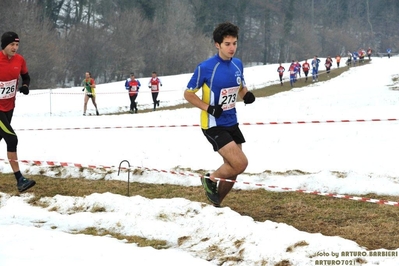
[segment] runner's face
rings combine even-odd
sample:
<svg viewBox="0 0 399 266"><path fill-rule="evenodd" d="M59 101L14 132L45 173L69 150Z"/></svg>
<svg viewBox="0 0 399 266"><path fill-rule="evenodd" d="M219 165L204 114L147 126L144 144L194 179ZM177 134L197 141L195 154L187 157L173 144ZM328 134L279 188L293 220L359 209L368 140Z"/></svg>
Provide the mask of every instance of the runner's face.
<svg viewBox="0 0 399 266"><path fill-rule="evenodd" d="M19 47L19 42L12 42L3 49L3 53L9 57L11 57L15 55Z"/></svg>
<svg viewBox="0 0 399 266"><path fill-rule="evenodd" d="M224 41L220 44L217 43L215 44L219 51L219 55L222 59L227 60L231 59L235 54L236 53L237 45L237 37L230 36L226 36L223 40Z"/></svg>

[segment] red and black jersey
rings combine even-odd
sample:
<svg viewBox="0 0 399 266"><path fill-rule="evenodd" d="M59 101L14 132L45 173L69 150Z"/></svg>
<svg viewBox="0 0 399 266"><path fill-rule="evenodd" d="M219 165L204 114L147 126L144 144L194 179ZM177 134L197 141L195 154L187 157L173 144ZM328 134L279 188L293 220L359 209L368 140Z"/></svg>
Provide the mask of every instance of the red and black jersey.
<svg viewBox="0 0 399 266"><path fill-rule="evenodd" d="M283 66L279 66L277 70L277 72L278 72L281 77L285 71L285 68Z"/></svg>
<svg viewBox="0 0 399 266"><path fill-rule="evenodd" d="M295 77L298 72L298 68L296 64L293 63L289 68L290 77Z"/></svg>
<svg viewBox="0 0 399 266"><path fill-rule="evenodd" d="M159 91L159 87L161 84L161 82L159 78L157 77L153 78L151 78L149 82L149 85L151 89L153 92L157 92Z"/></svg>
<svg viewBox="0 0 399 266"><path fill-rule="evenodd" d="M2 52L0 52L0 111L6 112L14 109L15 105L15 99L16 93L18 89L18 79L21 74L27 74L28 71L25 59L20 55L16 54L10 58Z"/></svg>
<svg viewBox="0 0 399 266"><path fill-rule="evenodd" d="M141 85L139 81L140 80L135 79L133 80L129 79L127 82L128 86L130 87L129 90L129 95L131 96L137 94L138 94L139 89Z"/></svg>
<svg viewBox="0 0 399 266"><path fill-rule="evenodd" d="M302 67L303 71L309 71L310 67L310 64L306 62L302 64Z"/></svg>
<svg viewBox="0 0 399 266"><path fill-rule="evenodd" d="M326 68L330 68L332 65L332 59L328 58L327 58L325 62L325 66Z"/></svg>

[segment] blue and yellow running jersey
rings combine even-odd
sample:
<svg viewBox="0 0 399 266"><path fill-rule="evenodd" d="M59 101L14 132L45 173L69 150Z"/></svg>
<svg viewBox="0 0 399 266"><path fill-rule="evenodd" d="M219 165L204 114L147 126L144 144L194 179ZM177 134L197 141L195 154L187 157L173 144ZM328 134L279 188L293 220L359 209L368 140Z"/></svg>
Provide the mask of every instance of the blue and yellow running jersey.
<svg viewBox="0 0 399 266"><path fill-rule="evenodd" d="M221 105L224 111L218 119L203 110L201 112L201 128L206 129L217 126L232 126L237 124L237 118L235 105L237 100L239 90L241 90L245 85L242 62L238 58L233 58L230 60L223 60L218 54L199 64L195 70L187 86L187 91L195 93L202 88L202 101L210 105Z"/></svg>

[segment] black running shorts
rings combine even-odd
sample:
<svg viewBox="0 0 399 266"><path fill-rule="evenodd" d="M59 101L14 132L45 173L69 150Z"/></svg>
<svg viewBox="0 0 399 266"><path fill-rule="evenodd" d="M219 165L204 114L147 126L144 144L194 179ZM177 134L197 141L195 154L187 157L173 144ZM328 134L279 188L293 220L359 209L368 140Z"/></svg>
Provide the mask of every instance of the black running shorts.
<svg viewBox="0 0 399 266"><path fill-rule="evenodd" d="M215 152L216 151L217 151L224 146L232 141L233 141L238 144L241 144L245 142L245 139L242 133L239 128L238 124L235 125L230 127L220 127L216 126L206 130L202 130L205 136L212 145Z"/></svg>

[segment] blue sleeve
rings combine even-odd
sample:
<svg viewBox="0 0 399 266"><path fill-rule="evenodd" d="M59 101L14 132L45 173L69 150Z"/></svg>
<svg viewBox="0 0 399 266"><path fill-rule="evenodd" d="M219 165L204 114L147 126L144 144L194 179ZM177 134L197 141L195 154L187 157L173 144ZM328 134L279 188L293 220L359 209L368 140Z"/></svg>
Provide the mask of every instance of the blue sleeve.
<svg viewBox="0 0 399 266"><path fill-rule="evenodd" d="M130 86L129 85L129 80L127 79L125 82L125 87L128 91Z"/></svg>
<svg viewBox="0 0 399 266"><path fill-rule="evenodd" d="M198 65L193 74L187 86L188 89L191 90L195 90L201 88L203 84L203 81L201 81L201 67L202 66Z"/></svg>

